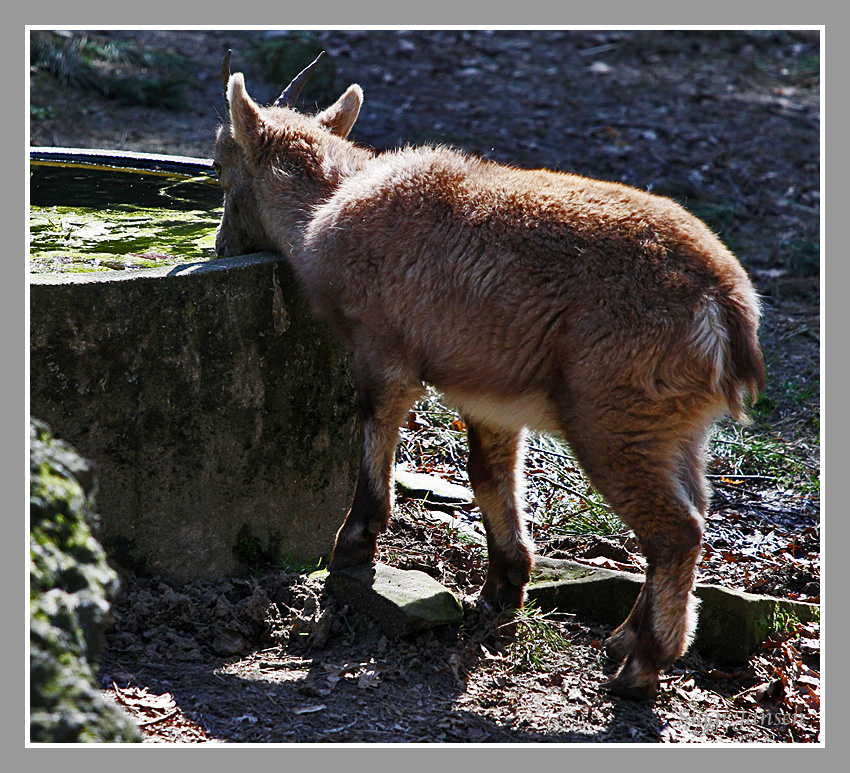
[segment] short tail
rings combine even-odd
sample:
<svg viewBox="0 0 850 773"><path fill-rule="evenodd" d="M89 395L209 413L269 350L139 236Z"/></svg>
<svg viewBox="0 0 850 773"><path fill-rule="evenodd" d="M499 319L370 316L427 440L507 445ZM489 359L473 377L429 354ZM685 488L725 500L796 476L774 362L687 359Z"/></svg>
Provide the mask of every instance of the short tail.
<svg viewBox="0 0 850 773"><path fill-rule="evenodd" d="M753 291L751 298L727 297L722 304L725 314L725 326L727 333L725 365L721 383L730 413L736 420L747 423L748 419L743 396L748 395L753 403L764 388L766 376L763 354L757 336L760 312L758 302Z"/></svg>

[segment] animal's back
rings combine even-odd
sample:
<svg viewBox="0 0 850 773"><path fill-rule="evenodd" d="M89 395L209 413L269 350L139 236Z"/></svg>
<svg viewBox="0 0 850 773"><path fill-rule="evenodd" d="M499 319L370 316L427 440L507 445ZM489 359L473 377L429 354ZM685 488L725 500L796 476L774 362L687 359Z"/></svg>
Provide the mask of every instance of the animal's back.
<svg viewBox="0 0 850 773"><path fill-rule="evenodd" d="M349 339L372 338L372 345L398 347L421 379L434 383L455 381L459 369L471 388L521 394L552 378L552 369L576 368L622 376L632 370L640 380L662 382L688 335L703 351L704 373L690 366L694 380L718 378L729 313L751 317L753 341L759 312L754 291L740 264L703 223L672 201L625 186L550 171L513 169L439 148L411 148L377 157L366 169L345 181L330 199L317 209L294 262L317 306Z"/></svg>

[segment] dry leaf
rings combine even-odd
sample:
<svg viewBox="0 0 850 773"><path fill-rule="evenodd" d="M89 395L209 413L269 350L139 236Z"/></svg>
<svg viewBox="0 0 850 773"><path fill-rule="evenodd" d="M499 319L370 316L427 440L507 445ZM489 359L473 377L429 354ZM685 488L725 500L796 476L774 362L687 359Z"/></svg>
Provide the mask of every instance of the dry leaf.
<svg viewBox="0 0 850 773"><path fill-rule="evenodd" d="M819 678L814 677L806 674L801 674L795 680L796 684L802 684L806 685L811 686L817 689L819 688L820 682Z"/></svg>
<svg viewBox="0 0 850 773"><path fill-rule="evenodd" d="M463 681L461 673L462 664L460 656L456 653L453 653L449 656L448 661L449 665L456 680Z"/></svg>
<svg viewBox="0 0 850 773"><path fill-rule="evenodd" d="M365 689L371 687L378 687L377 682L380 675L379 671L376 666L370 665L359 674L358 683L358 688Z"/></svg>
<svg viewBox="0 0 850 773"><path fill-rule="evenodd" d="M480 647L485 658L489 660L500 660L504 659L504 655L500 653L493 653L482 644L481 643Z"/></svg>
<svg viewBox="0 0 850 773"><path fill-rule="evenodd" d="M134 707L145 710L170 711L177 706L172 694L166 693L159 695L149 693L147 688L140 688L130 687L121 689L113 681L113 687L115 690L119 701L125 705Z"/></svg>

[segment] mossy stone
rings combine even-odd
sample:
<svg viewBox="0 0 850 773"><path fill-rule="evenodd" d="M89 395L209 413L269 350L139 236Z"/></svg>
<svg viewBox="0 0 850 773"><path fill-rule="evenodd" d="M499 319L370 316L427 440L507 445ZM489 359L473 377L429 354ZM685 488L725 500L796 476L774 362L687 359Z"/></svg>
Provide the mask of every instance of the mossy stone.
<svg viewBox="0 0 850 773"><path fill-rule="evenodd" d="M805 622L819 619L819 605L756 595L714 585L697 584L694 593L700 601L700 614L693 647L702 654L723 662L738 663L746 661L769 635L785 629L790 619ZM588 566L567 560L538 558L528 589L528 598L534 600L541 609L576 613L590 620L614 627L623 622L637 598L644 580L644 575Z"/></svg>
<svg viewBox="0 0 850 773"><path fill-rule="evenodd" d="M453 593L427 574L414 570L402 570L382 564L359 566L329 573L326 580L326 588L343 603L347 604L355 611L368 616L384 632L394 637L442 625L460 625L463 620L463 609L459 600Z"/></svg>
<svg viewBox="0 0 850 773"><path fill-rule="evenodd" d="M96 483L93 467L64 442L54 439L44 423L32 419L30 429L30 741L51 743L140 741L140 736L134 723L117 707L105 700L97 687L92 667L103 645L103 629L119 589L118 575L107 564L106 554L91 532L97 521L94 506Z"/></svg>

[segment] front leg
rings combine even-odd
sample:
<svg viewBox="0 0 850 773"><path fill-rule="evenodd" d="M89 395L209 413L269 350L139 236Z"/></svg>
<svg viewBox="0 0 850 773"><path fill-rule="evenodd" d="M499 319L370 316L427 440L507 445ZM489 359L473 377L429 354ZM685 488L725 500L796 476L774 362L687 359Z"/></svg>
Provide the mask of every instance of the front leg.
<svg viewBox="0 0 850 773"><path fill-rule="evenodd" d="M524 516L524 502L522 497L523 433L507 430L496 430L466 418L470 450L468 466L469 478L483 517L488 547L488 567L486 579L480 594L481 600L495 610L514 610L522 607L533 563L533 545L525 529Z"/></svg>
<svg viewBox="0 0 850 773"><path fill-rule="evenodd" d="M334 571L350 567L373 562L377 552L377 537L380 532L384 531L388 523L393 501L390 485L381 485L384 475L373 481L367 457L368 452L364 450L361 461L352 505L343 524L337 532L333 551L329 565L329 571Z"/></svg>
<svg viewBox="0 0 850 773"><path fill-rule="evenodd" d="M364 437L364 441L358 477L352 506L336 536L335 544L328 571L374 562L377 550L377 536L387 528L394 500L393 465L398 437L398 430L412 404L423 392L421 385L412 386L405 384L380 382L365 376L358 387L358 406Z"/></svg>

